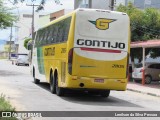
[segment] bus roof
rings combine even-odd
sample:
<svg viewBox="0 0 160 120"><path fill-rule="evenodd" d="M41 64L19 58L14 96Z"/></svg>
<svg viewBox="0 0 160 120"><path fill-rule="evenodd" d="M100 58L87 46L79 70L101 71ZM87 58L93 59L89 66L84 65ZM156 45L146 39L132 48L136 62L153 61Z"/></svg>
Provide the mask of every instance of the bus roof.
<svg viewBox="0 0 160 120"><path fill-rule="evenodd" d="M115 11L106 10L102 9L93 9L83 8L79 8L71 12L56 19L50 22L46 25L43 27L38 29L37 31L47 27L57 22L66 18L79 11L93 11L102 12L106 12L110 13L115 14L128 15L126 13Z"/></svg>

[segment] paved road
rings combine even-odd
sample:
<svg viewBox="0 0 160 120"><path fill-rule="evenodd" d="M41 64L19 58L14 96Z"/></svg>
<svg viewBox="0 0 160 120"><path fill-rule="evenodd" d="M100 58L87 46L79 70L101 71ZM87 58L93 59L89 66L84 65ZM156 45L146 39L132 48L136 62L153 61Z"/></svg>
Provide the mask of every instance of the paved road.
<svg viewBox="0 0 160 120"><path fill-rule="evenodd" d="M0 94L2 93L6 95L6 96L12 104L16 109L18 111L160 111L160 98L156 97L133 92L129 91L121 92L123 91L112 91L109 98L103 98L99 96L92 96L82 93L78 93L70 92L66 95L63 97L59 97L55 95L50 93L49 88L49 84L43 83L37 85L33 83L33 80L30 74L30 70L28 66L20 66L12 65L10 61L0 60ZM93 118L99 120L103 119L108 120L108 119L119 120L119 118ZM73 120L76 118L58 118L61 119ZM150 120L150 118L140 118L138 119L147 120L145 119ZM126 118L122 118L126 120L128 119ZM134 119L136 118L131 118ZM154 118L157 119L159 118Z"/></svg>

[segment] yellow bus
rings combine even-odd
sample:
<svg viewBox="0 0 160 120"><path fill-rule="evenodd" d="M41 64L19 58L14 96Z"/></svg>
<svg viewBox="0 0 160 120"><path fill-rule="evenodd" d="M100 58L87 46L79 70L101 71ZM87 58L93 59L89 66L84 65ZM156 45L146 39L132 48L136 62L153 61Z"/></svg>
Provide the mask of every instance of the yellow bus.
<svg viewBox="0 0 160 120"><path fill-rule="evenodd" d="M110 93L110 90L115 90L122 91L126 90L127 80L129 51L130 49L130 24L128 15L124 13L112 11L96 9L78 9L67 15L61 17L51 22L46 26L36 31L35 40L34 40L31 69L33 75L34 81L37 85L41 81L47 81L50 85L50 91L60 96L64 95L66 89L75 89L80 90L87 91L91 93L95 92L104 97L108 97Z"/></svg>

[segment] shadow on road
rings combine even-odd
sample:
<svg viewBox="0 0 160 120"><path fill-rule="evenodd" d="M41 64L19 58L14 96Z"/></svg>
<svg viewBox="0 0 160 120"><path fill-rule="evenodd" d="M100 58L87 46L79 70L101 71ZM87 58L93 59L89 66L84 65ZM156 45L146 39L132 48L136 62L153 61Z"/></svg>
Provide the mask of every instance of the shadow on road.
<svg viewBox="0 0 160 120"><path fill-rule="evenodd" d="M117 106L122 107L120 106L127 107L136 107L143 108L140 106L127 101L117 98L112 96L112 90L109 97L108 98L104 98L98 95L93 95L89 94L86 92L79 91L73 90L67 90L65 96L61 97L60 98L66 101L75 103L80 104L92 105L103 106ZM40 87L48 91L49 92L50 92L50 88L48 83L41 82L40 84L36 84Z"/></svg>

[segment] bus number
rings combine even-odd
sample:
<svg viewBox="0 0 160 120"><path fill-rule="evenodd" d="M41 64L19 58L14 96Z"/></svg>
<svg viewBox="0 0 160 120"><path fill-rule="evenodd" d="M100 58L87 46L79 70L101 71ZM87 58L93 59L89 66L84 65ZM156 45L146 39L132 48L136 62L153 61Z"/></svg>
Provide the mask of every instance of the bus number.
<svg viewBox="0 0 160 120"><path fill-rule="evenodd" d="M113 64L112 67L113 68L124 68L124 65Z"/></svg>

